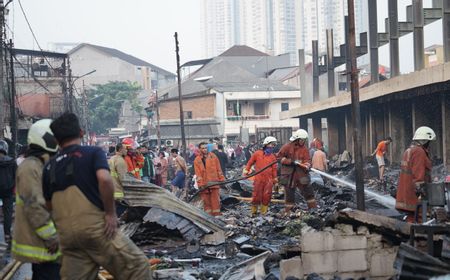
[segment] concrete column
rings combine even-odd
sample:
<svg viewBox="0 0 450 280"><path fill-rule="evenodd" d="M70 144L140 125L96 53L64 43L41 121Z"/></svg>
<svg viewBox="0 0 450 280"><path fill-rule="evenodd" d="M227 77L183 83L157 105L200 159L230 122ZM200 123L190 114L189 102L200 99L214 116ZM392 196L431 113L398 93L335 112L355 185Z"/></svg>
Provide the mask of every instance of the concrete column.
<svg viewBox="0 0 450 280"><path fill-rule="evenodd" d="M299 117L299 128L306 130L308 130L308 118L304 117Z"/></svg>
<svg viewBox="0 0 450 280"><path fill-rule="evenodd" d="M443 36L444 56L445 62L449 62L450 60L450 1L445 0L447 1L443 1L443 17L442 21L443 25Z"/></svg>
<svg viewBox="0 0 450 280"><path fill-rule="evenodd" d="M346 150L350 152L352 155L353 158L354 156L353 136L353 127L351 118L351 114L350 107L349 108L348 106L347 111L345 114L345 124L346 144Z"/></svg>
<svg viewBox="0 0 450 280"><path fill-rule="evenodd" d="M392 158L392 162L400 163L402 155L406 148L410 145L413 134L412 128L411 107L409 102L401 101L403 102L393 102L389 103L389 112L390 117L389 122L389 126L391 130L391 136L394 142L391 144Z"/></svg>
<svg viewBox="0 0 450 280"><path fill-rule="evenodd" d="M327 67L328 87L328 97L336 96L335 95L335 82L334 63L333 58L334 58L333 37L333 29L327 29L326 31L327 43Z"/></svg>
<svg viewBox="0 0 450 280"><path fill-rule="evenodd" d="M441 103L442 126L443 131L442 132L442 138L443 156L444 164L447 168L447 172L450 172L450 97L446 94L442 94Z"/></svg>
<svg viewBox="0 0 450 280"><path fill-rule="evenodd" d="M351 87L351 74L350 76L351 68L351 64L350 51L348 41L349 43L349 29L348 16L345 16L344 18L345 30L345 42L346 42L345 46L346 68L346 85L347 91L350 91ZM340 54L341 56L343 55L341 54Z"/></svg>
<svg viewBox="0 0 450 280"><path fill-rule="evenodd" d="M371 80L372 84L379 82L378 69L379 65L378 52L378 41L377 18L377 1L368 0L369 28L369 36L370 58Z"/></svg>
<svg viewBox="0 0 450 280"><path fill-rule="evenodd" d="M319 101L319 65L318 46L318 41L313 39L312 44L312 57L313 77L313 102L315 102Z"/></svg>
<svg viewBox="0 0 450 280"><path fill-rule="evenodd" d="M423 4L423 0L412 0L413 6L413 23L414 29L413 33L414 51L414 60L415 72L424 68L424 35L423 31L424 23Z"/></svg>
<svg viewBox="0 0 450 280"><path fill-rule="evenodd" d="M322 127L321 118L319 117L314 117L312 118L313 130L313 136L314 138L318 138L322 139Z"/></svg>
<svg viewBox="0 0 450 280"><path fill-rule="evenodd" d="M301 97L306 93L306 89L305 72L305 58L304 49L300 49L298 50L299 62L299 85Z"/></svg>
<svg viewBox="0 0 450 280"><path fill-rule="evenodd" d="M391 77L398 76L400 72L399 69L399 43L398 14L398 9L397 0L388 0L389 29L390 43L390 69Z"/></svg>
<svg viewBox="0 0 450 280"><path fill-rule="evenodd" d="M331 157L342 152L345 148L346 135L345 134L345 120L339 112L329 114L327 119L328 129L328 153Z"/></svg>

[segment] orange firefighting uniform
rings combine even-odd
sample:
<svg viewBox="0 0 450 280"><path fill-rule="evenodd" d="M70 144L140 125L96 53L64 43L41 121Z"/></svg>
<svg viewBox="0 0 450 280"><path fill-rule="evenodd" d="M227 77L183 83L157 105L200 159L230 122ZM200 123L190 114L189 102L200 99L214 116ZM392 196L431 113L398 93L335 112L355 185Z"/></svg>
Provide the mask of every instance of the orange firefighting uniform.
<svg viewBox="0 0 450 280"><path fill-rule="evenodd" d="M126 163L127 163L127 171L131 174L137 179L141 179L140 174L140 169L143 167L144 163L144 157L140 154L136 154L135 156L131 157L131 156L127 154L124 158Z"/></svg>
<svg viewBox="0 0 450 280"><path fill-rule="evenodd" d="M261 205L268 206L270 202L272 194L272 189L273 185L276 180L277 176L277 164L273 164L271 167L265 170L261 173L255 176L254 185L253 183L252 204L255 205ZM255 172L256 172L277 160L274 154L265 155L263 150L259 150L254 152L247 164L245 168L247 170L251 170L252 165L255 165Z"/></svg>
<svg viewBox="0 0 450 280"><path fill-rule="evenodd" d="M298 188L306 201L309 208L315 208L317 205L312 187L309 185L310 181L309 174L302 168L294 164L294 161L298 160L302 163L311 165L309 152L305 144L301 146L296 142L291 142L282 146L276 157L281 160L281 167L280 184L284 186L285 192L286 209L288 210L294 206L295 200L295 188Z"/></svg>
<svg viewBox="0 0 450 280"><path fill-rule="evenodd" d="M431 182L431 173L432 165L427 149L420 145L413 144L404 152L401 163L401 168L396 198L396 209L407 212L408 214L407 222L413 222L416 205L420 202L416 194L416 189L422 184Z"/></svg>
<svg viewBox="0 0 450 280"><path fill-rule="evenodd" d="M195 173L197 177L197 183L200 189L205 188L209 183L214 182L220 182L226 180L222 172L219 160L214 153L211 152L207 154L204 160L202 155L197 156L194 161L194 167ZM200 192L201 197L204 203L204 210L205 212L214 216L220 215L220 186L214 186Z"/></svg>

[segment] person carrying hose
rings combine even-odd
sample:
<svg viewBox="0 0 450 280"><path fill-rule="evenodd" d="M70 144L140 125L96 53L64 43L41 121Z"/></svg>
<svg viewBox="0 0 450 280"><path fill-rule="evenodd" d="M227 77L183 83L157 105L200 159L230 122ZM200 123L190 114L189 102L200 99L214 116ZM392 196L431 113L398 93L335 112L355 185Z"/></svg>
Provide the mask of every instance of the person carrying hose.
<svg viewBox="0 0 450 280"><path fill-rule="evenodd" d="M277 164L273 164L272 166L255 176L252 198L251 214L253 218L257 215L259 206L260 206L260 212L263 216L267 213L272 194L272 189L273 185L278 183L277 172ZM276 138L268 135L263 142L263 148L254 152L243 171L243 175L248 175L253 165L255 166L255 171L258 171L277 160L273 153L273 149L276 144Z"/></svg>
<svg viewBox="0 0 450 280"><path fill-rule="evenodd" d="M290 212L294 206L295 200L295 189L298 188L306 201L309 209L316 208L317 204L315 199L313 190L310 184L309 170L311 166L309 152L306 143L309 134L303 129L299 129L293 133L289 140L290 142L282 146L276 157L281 161L281 169L280 184L285 188L285 209L286 213Z"/></svg>

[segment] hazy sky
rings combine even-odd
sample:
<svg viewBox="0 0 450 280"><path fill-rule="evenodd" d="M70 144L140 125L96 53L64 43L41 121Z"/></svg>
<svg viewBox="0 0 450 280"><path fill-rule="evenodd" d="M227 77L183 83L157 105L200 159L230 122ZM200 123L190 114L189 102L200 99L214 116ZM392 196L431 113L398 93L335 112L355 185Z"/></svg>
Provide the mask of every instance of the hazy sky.
<svg viewBox="0 0 450 280"><path fill-rule="evenodd" d="M187 61L201 58L200 35L200 0L74 0L20 0L42 49L48 49L48 42L85 42L118 49L170 71L174 72L176 67L174 32L178 32L180 44L180 54L182 63ZM9 26L14 32L15 47L20 48L38 49L20 9L18 0L13 0L9 7L12 13L9 18Z"/></svg>
<svg viewBox="0 0 450 280"><path fill-rule="evenodd" d="M79 0L20 0L42 49L48 49L48 42L85 42L118 49L170 71L175 72L176 67L174 37L174 32L177 31L179 35L181 63L192 60L201 59L202 53L200 39L200 9L201 0ZM9 7L12 13L9 18L9 26L14 32L14 40L16 48L38 49L20 9L18 0L13 0ZM408 72L412 70L412 34L400 40L401 56L401 72ZM435 43L442 43L442 28L440 22L435 22L432 26L428 26L425 30L425 47ZM379 28L380 33L384 30L384 19L387 15L387 0L373 0L378 2ZM410 4L412 0L398 0L399 20L405 20L405 6ZM380 51L380 64L389 65L388 46L384 46ZM431 0L424 0L424 7L431 6Z"/></svg>

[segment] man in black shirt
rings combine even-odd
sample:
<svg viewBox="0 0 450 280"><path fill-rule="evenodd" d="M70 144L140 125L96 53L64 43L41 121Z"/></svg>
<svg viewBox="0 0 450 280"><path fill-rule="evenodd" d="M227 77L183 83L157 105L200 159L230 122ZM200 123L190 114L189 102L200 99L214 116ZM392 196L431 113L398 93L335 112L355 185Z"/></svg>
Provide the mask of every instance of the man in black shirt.
<svg viewBox="0 0 450 280"><path fill-rule="evenodd" d="M212 152L218 157L223 175L226 177L226 168L228 164L228 158L227 154L223 151L224 148L222 144L215 145L217 145L217 149L214 149Z"/></svg>
<svg viewBox="0 0 450 280"><path fill-rule="evenodd" d="M117 230L117 219L113 197L114 189L106 157L101 148L89 146L80 146L82 134L77 117L70 113L65 113L54 121L50 127L61 149L55 157L51 159L44 169L43 178L43 193L48 205L53 211L53 217L59 234L61 250L63 254L61 273L61 279L95 279L100 266L103 267L117 279L151 279L145 255L133 242Z"/></svg>

